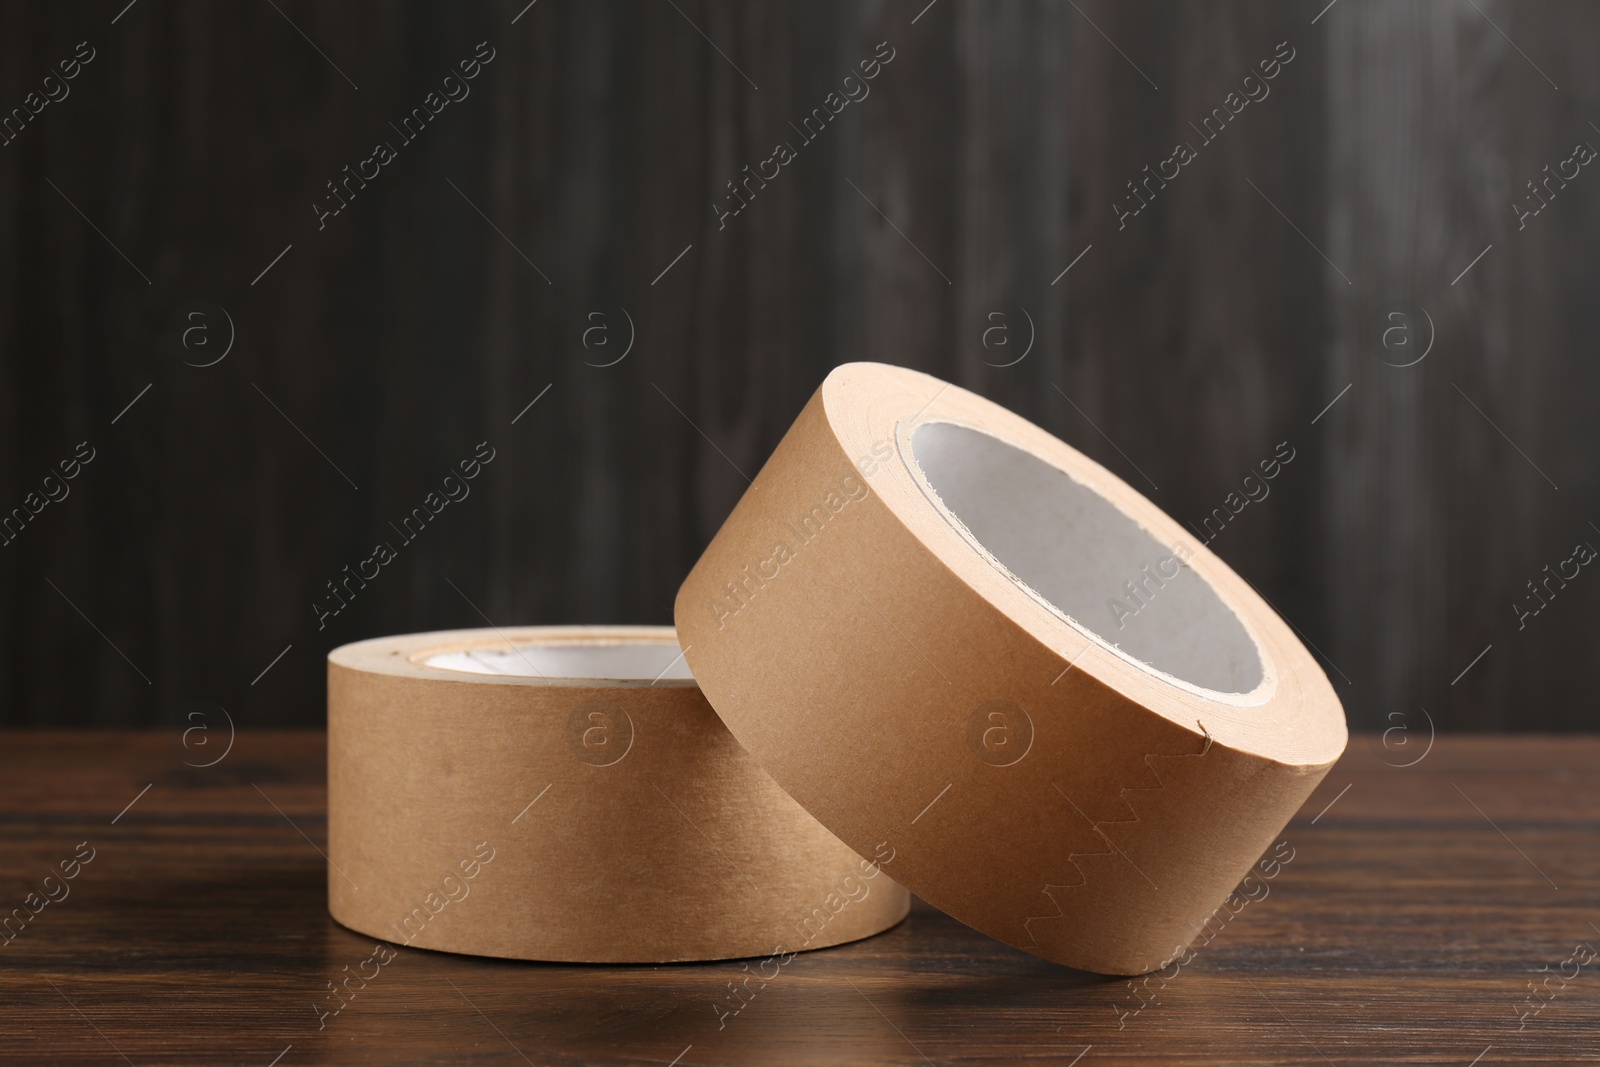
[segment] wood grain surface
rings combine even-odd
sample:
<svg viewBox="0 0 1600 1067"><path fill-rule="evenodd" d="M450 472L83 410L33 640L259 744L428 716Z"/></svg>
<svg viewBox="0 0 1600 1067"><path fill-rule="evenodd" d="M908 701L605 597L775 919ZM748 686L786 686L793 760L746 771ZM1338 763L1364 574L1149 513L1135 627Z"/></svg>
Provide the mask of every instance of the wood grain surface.
<svg viewBox="0 0 1600 1067"><path fill-rule="evenodd" d="M11 1064L544 1064L1231 1064L1542 1064L1592 1062L1600 1049L1600 966L1573 962L1575 945L1599 946L1600 737L1536 738L1360 736L1283 836L1294 856L1175 973L1139 984L1063 969L985 938L919 903L901 926L861 943L797 956L734 1017L718 1016L743 965L601 967L500 962L404 949L336 1015L322 1018L315 1004L373 953L374 942L335 925L325 911L324 737L316 733L243 733L213 767L229 737L220 730L199 734L0 734L0 903L8 913L86 842L94 857L0 952L0 1062ZM1547 989L1529 1012L1530 981Z"/></svg>
<svg viewBox="0 0 1600 1067"><path fill-rule="evenodd" d="M1600 640L1599 579L1576 578L1522 626L1514 607L1584 539L1600 545L1594 241L1600 198L1587 168L1520 230L1511 204L1600 123L1599 6L1577 0L1001 1L468 0L459 4L22 0L0 10L0 116L86 41L96 58L0 148L0 517L87 440L96 458L0 552L0 724L182 728L190 701L210 701L252 727L321 726L323 653L377 634L493 624L667 623L676 586L829 367L867 358L929 370L1019 411L1107 465L1192 528L1244 494L1243 479L1286 441L1297 459L1211 541L1316 647L1358 727L1381 729L1424 708L1452 729L1592 731L1588 651ZM497 457L412 543L393 530L483 440ZM463 97L406 140L394 129L483 41L495 52ZM883 42L893 54L865 95L808 141L798 128ZM314 605L381 540L400 555L322 625ZM1214 138L1199 128L1282 44L1295 57ZM312 206L385 138L399 153L331 219ZM798 154L728 219L729 187L782 140ZM1179 141L1198 152L1133 218L1115 213Z"/></svg>

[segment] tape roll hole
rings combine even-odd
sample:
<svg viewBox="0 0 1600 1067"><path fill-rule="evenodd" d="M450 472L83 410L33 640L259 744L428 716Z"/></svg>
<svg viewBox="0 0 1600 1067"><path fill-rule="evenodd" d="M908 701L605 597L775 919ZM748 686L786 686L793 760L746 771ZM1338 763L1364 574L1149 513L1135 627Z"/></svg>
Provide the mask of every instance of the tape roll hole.
<svg viewBox="0 0 1600 1067"><path fill-rule="evenodd" d="M927 422L910 433L912 458L943 507L984 551L1047 604L1137 662L1194 686L1225 694L1245 694L1257 688L1265 678L1259 649L1239 619L1204 579L1182 562L1180 546L1167 547L1112 503L1042 459L982 431L947 422Z"/></svg>
<svg viewBox="0 0 1600 1067"><path fill-rule="evenodd" d="M512 643L440 650L419 657L418 662L432 668L480 674L523 676L556 680L593 679L650 683L658 681L692 681L692 674L676 642L639 641L608 643Z"/></svg>

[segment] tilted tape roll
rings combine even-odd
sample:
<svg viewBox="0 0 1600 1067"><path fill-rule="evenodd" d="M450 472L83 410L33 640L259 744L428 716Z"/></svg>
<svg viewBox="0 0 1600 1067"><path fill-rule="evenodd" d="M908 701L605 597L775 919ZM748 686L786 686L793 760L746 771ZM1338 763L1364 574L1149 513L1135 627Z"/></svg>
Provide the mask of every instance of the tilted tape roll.
<svg viewBox="0 0 1600 1067"><path fill-rule="evenodd" d="M787 796L731 738L690 679L671 628L571 627L439 632L362 641L329 654L329 909L337 922L386 942L468 954L567 962L663 962L734 958L830 946L878 933L904 918L910 897L878 868L894 855L874 841L861 859Z"/></svg>
<svg viewBox="0 0 1600 1067"><path fill-rule="evenodd" d="M1320 667L1263 598L1191 535L1116 476L1039 428L976 395L916 372L874 364L848 364L830 373L682 585L674 610L679 638L701 689L734 736L796 801L858 852L889 841L898 882L961 921L1010 944L1063 964L1106 973L1141 974L1177 957L1327 773L1348 740L1342 708Z"/></svg>

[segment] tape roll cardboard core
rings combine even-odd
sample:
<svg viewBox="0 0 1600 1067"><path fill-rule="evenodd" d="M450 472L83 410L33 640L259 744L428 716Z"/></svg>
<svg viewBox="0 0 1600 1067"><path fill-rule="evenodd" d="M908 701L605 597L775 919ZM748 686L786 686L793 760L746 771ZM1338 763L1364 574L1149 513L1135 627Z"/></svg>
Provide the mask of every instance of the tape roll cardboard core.
<svg viewBox="0 0 1600 1067"><path fill-rule="evenodd" d="M894 851L870 845L864 860L797 805L733 740L690 678L671 627L545 627L441 632L362 641L329 654L329 911L343 925L386 942L460 953L560 962L657 963L764 956L836 945L882 932L905 917L910 897L882 871Z"/></svg>
<svg viewBox="0 0 1600 1067"><path fill-rule="evenodd" d="M568 681L578 679L604 679L651 682L693 680L689 668L675 642L636 642L554 644L512 643L502 647L478 646L431 651L413 660L434 668L486 674L529 676L554 681Z"/></svg>
<svg viewBox="0 0 1600 1067"><path fill-rule="evenodd" d="M992 558L1055 609L1121 648L1133 659L1204 689L1242 694L1258 687L1263 677L1259 652L1237 617L1198 573L1176 562L1170 549L1110 502L1045 461L982 431L952 422L921 423L911 436L912 458L940 503ZM1121 625L1130 606L1159 596L1159 607L1134 626ZM1107 584L1107 576L1127 576L1122 587Z"/></svg>
<svg viewBox="0 0 1600 1067"><path fill-rule="evenodd" d="M1180 955L1269 847L1345 748L1344 711L1320 667L1272 607L1190 533L1112 473L1038 427L974 394L914 371L863 362L836 367L806 406L680 588L674 618L697 683L738 742L809 812L858 852L886 839L896 851L895 880L959 920L1031 953L1087 970L1129 975L1157 969Z"/></svg>

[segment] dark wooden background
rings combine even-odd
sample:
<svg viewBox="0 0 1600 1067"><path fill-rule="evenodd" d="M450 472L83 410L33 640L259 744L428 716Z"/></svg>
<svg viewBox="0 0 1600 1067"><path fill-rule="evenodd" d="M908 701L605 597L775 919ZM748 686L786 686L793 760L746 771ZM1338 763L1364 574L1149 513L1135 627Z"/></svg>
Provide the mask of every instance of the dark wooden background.
<svg viewBox="0 0 1600 1067"><path fill-rule="evenodd" d="M0 725L182 725L190 701L218 703L247 726L316 725L323 719L323 654L334 645L383 633L493 623L668 622L676 584L767 454L831 365L864 358L924 368L1017 409L1116 470L1180 520L1197 523L1285 440L1297 458L1213 543L1316 645L1356 725L1381 728L1428 713L1440 728L1567 731L1595 727L1590 681L1600 581L1583 573L1521 631L1512 605L1527 582L1600 535L1597 502L1600 177L1584 172L1519 233L1512 198L1581 140L1600 145L1599 7L1574 1L1356 0L1198 4L921 1L801 4L523 0L429 5L113 1L9 4L0 13L0 111L8 114L83 40L97 56L0 154L0 512L12 508L85 439L97 457L0 555ZM478 481L320 632L311 602L485 439L497 456ZM324 230L310 205L483 40L496 59ZM710 206L884 40L895 53L876 81L724 230ZM1154 202L1119 231L1111 203L1286 40L1296 58ZM1428 357L1409 368L1382 342L1392 302L1407 301ZM171 323L208 304L212 349L182 349Z"/></svg>

